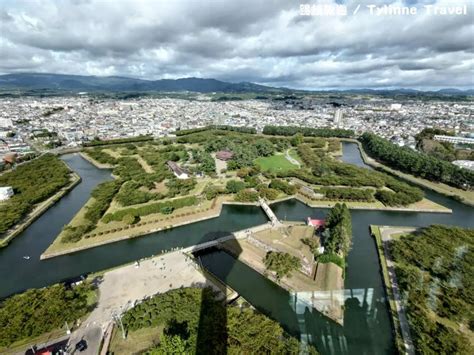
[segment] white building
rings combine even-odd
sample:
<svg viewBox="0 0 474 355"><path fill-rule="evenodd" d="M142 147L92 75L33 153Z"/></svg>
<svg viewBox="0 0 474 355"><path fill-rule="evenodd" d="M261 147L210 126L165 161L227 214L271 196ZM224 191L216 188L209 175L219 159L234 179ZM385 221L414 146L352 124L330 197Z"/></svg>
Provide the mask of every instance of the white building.
<svg viewBox="0 0 474 355"><path fill-rule="evenodd" d="M339 109L338 108L335 112L334 119L334 123L338 125L342 125L343 123L343 114L341 110Z"/></svg>
<svg viewBox="0 0 474 355"><path fill-rule="evenodd" d="M13 127L12 120L8 118L0 118L0 127L6 128Z"/></svg>
<svg viewBox="0 0 474 355"><path fill-rule="evenodd" d="M457 136L451 136L439 135L435 135L434 138L434 140L445 142L453 143L456 144L456 143L463 144L474 144L474 138L461 137Z"/></svg>
<svg viewBox="0 0 474 355"><path fill-rule="evenodd" d="M455 165L459 166L459 167L474 171L474 161L462 160L457 160L452 162Z"/></svg>
<svg viewBox="0 0 474 355"><path fill-rule="evenodd" d="M12 187L0 187L0 201L8 200L8 199L14 195L14 192Z"/></svg>
<svg viewBox="0 0 474 355"><path fill-rule="evenodd" d="M187 179L190 177L188 172L184 169L180 167L179 167L177 163L173 161L168 161L167 164L170 169L178 179Z"/></svg>

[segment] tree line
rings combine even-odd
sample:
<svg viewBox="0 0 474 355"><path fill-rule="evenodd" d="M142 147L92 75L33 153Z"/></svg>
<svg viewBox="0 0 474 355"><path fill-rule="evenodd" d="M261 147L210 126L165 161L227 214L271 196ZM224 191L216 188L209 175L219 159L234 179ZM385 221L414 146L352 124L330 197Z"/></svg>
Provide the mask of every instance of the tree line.
<svg viewBox="0 0 474 355"><path fill-rule="evenodd" d="M127 143L140 142L151 141L155 138L149 135L141 135L134 137L120 138L107 140L103 140L99 138L97 138L89 142L84 142L83 145L85 147L101 146L105 145L120 144Z"/></svg>
<svg viewBox="0 0 474 355"><path fill-rule="evenodd" d="M411 332L416 352L422 354L473 354L474 348L468 334L474 330L474 230L450 226L432 225L421 230L392 241L389 246L393 258L396 264L395 270L399 287L403 296Z"/></svg>
<svg viewBox="0 0 474 355"><path fill-rule="evenodd" d="M329 212L326 216L325 227L326 228L323 234L324 254L316 255L318 262L326 263L331 262L345 269L345 259L350 250L352 243L352 224L350 211L346 205L337 203Z"/></svg>
<svg viewBox="0 0 474 355"><path fill-rule="evenodd" d="M298 340L288 335L278 323L250 308L246 304L242 307L229 306L216 297L216 292L209 288L202 289L196 288L180 288L156 295L144 301L125 313L122 319L127 332L133 332L140 329L154 327L160 334L160 343L148 350L148 354L168 354L172 353L233 354L259 353L274 354L295 354L300 353L300 344ZM312 347L307 347L306 353L315 354L316 350Z"/></svg>
<svg viewBox="0 0 474 355"><path fill-rule="evenodd" d="M55 285L40 289L31 289L23 293L12 296L4 300L0 304L0 346L8 346L17 341L34 337L64 326L67 321L70 325L89 312L95 306L88 304L88 294L95 291L90 283L86 282L71 289L62 284Z"/></svg>
<svg viewBox="0 0 474 355"><path fill-rule="evenodd" d="M34 205L47 199L70 182L70 171L66 165L58 158L50 154L46 154L27 163L17 166L16 169L9 171L0 176L0 186L11 186L16 194L8 200L0 204L0 234L5 232L11 227L17 223L31 211Z"/></svg>
<svg viewBox="0 0 474 355"><path fill-rule="evenodd" d="M130 215L140 217L152 214L159 213L169 214L175 210L183 207L196 205L198 202L198 198L195 196L186 196L188 197L179 198L172 200L161 202L152 203L142 206L134 208L127 208L119 210L115 212L106 214L102 220L104 223L108 223L112 221L121 221L126 215Z"/></svg>
<svg viewBox="0 0 474 355"><path fill-rule="evenodd" d="M456 166L450 163L422 153L417 152L405 147L400 147L382 138L370 133L364 133L360 138L365 151L372 157L389 166L406 173L437 182L441 182L459 188L466 190L472 190L474 183L474 172Z"/></svg>
<svg viewBox="0 0 474 355"><path fill-rule="evenodd" d="M92 202L87 205L83 223L77 226L68 225L64 227L63 231L64 233L61 242L68 243L78 242L87 233L94 229L98 222L109 207L112 200L122 184L122 180L112 180L100 184L91 192Z"/></svg>
<svg viewBox="0 0 474 355"><path fill-rule="evenodd" d="M280 177L295 177L312 184L327 186L339 185L353 187L371 186L378 189L375 194L375 198L388 206L405 206L420 201L424 195L422 190L399 180L387 174L341 162L326 157L323 152L315 152L307 143L298 145L298 152L301 158L311 170L311 172L304 169L298 169L286 172L280 172L276 174ZM354 200L360 197L360 192L353 191L349 199L349 191L343 192L341 188L339 194L344 193L347 200ZM384 186L391 190L382 189ZM328 193L332 194L331 190L327 190Z"/></svg>
<svg viewBox="0 0 474 355"><path fill-rule="evenodd" d="M256 129L251 127L234 126L228 125L210 125L205 127L190 129L182 130L178 130L174 132L176 136L183 136L187 135L206 131L213 130L231 131L235 132L251 134L256 134Z"/></svg>
<svg viewBox="0 0 474 355"><path fill-rule="evenodd" d="M354 137L354 131L350 130L342 129L320 128L315 128L295 126L278 126L268 125L264 127L262 134L271 135L292 136L298 133L302 134L303 136L326 137L346 138L350 138Z"/></svg>

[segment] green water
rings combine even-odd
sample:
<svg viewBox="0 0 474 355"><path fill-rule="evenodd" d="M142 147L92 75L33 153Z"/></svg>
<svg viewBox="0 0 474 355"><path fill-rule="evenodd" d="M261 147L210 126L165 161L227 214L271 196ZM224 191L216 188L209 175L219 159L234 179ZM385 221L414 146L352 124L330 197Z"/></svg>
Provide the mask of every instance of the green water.
<svg viewBox="0 0 474 355"><path fill-rule="evenodd" d="M325 318L302 302L227 254L220 252L206 254L203 259L207 266L257 307L277 320L288 330L317 345L319 351L324 354L381 354L394 352L392 333L386 305L375 246L368 230L369 224L423 226L436 223L450 224L474 228L474 209L435 193L427 191L426 195L431 199L452 209L454 214L442 214L370 211L353 211L353 247L348 257L348 268L345 281L346 295L344 327L340 326ZM230 232L265 223L267 219L259 207L224 206L221 217L130 240L114 243L72 254L43 261L38 260L41 254L87 200L93 187L111 177L109 171L97 169L77 155L68 155L63 157L67 164L82 177L82 182L67 195L45 213L7 247L0 250L0 298L29 288L46 286L84 273L102 270L156 254L174 247L186 247L226 235ZM291 220L305 220L307 216L324 217L326 210L310 208L294 200L290 200L271 206L279 218ZM346 143L342 160L363 166L356 144ZM30 255L30 260L22 259L24 255Z"/></svg>
<svg viewBox="0 0 474 355"><path fill-rule="evenodd" d="M451 224L470 228L474 227L474 209L453 200L432 192L426 191L427 197L452 209L454 214L444 214L355 210L351 212L353 225L353 247L347 258L348 265L345 281L345 298L344 325L341 326L324 317L301 300L282 289L253 270L222 251L215 251L201 256L202 264L227 283L260 310L280 322L285 329L315 345L322 354L386 354L396 352L393 342L391 321L388 312L375 244L369 233L369 224L413 226L424 226L432 224ZM280 219L297 220L305 220L308 216L324 219L327 209L311 208L295 200L291 200L272 205L272 209ZM356 144L345 143L343 160L364 167Z"/></svg>

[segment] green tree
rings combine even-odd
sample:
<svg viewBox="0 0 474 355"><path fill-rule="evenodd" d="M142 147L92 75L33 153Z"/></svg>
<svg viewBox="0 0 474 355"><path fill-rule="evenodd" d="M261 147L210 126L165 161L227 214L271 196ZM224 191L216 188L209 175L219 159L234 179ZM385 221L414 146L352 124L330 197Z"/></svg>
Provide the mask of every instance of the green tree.
<svg viewBox="0 0 474 355"><path fill-rule="evenodd" d="M237 180L228 180L226 184L226 189L228 193L236 193L242 190L246 187L245 182Z"/></svg>
<svg viewBox="0 0 474 355"><path fill-rule="evenodd" d="M171 335L163 334L160 340L158 347L146 352L146 354L151 355L157 355L178 354L184 354L188 352L188 345L186 341L177 335Z"/></svg>
<svg viewBox="0 0 474 355"><path fill-rule="evenodd" d="M266 139L260 139L255 142L255 146L257 151L258 156L268 156L272 155L275 151L275 149L273 144L270 140Z"/></svg>
<svg viewBox="0 0 474 355"><path fill-rule="evenodd" d="M296 133L291 139L291 141L290 141L293 146L297 146L303 143L303 137L302 133Z"/></svg>
<svg viewBox="0 0 474 355"><path fill-rule="evenodd" d="M122 221L126 224L131 225L137 223L140 219L139 217L132 214L127 214L123 217Z"/></svg>
<svg viewBox="0 0 474 355"><path fill-rule="evenodd" d="M301 267L301 263L300 259L287 253L280 252L268 251L264 259L264 263L267 269L276 273L277 280L279 280L283 277L290 276L291 272L300 268Z"/></svg>

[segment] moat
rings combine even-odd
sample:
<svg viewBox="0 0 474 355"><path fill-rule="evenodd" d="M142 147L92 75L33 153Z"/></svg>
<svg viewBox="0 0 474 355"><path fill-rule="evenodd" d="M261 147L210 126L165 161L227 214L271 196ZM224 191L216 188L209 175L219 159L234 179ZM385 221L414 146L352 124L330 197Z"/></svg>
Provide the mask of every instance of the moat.
<svg viewBox="0 0 474 355"><path fill-rule="evenodd" d="M352 210L353 230L353 247L347 259L348 265L345 281L346 296L344 322L342 327L311 310L295 295L291 295L256 272L223 252L217 251L207 254L202 258L204 265L238 292L256 307L278 321L291 333L301 335L303 340L314 343L321 353L391 353L395 351L375 244L369 233L369 224L388 225L423 226L434 224L447 224L474 228L474 208L465 205L430 191L424 191L428 198L451 209L453 214ZM267 219L260 207L242 206L224 206L220 217L134 239L118 242L68 255L41 261L39 257L87 200L91 191L98 183L111 178L110 171L97 169L78 155L67 155L62 158L82 178L82 182L38 219L23 233L13 240L8 247L0 250L0 298L29 288L45 286L86 273L102 270L156 254L175 247L186 247L226 235L234 231L265 223ZM321 217L326 213L326 209L310 208L294 199L272 205L272 209L280 219L303 220L308 216ZM350 143L344 143L344 161L363 166L357 146ZM29 260L22 259L25 255L30 256Z"/></svg>

